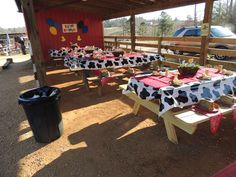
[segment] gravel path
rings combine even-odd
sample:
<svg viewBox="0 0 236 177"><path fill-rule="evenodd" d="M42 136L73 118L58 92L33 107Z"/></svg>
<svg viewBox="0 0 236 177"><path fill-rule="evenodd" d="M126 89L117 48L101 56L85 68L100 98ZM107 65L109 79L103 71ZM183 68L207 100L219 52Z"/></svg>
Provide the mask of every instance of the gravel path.
<svg viewBox="0 0 236 177"><path fill-rule="evenodd" d="M22 109L18 104L17 99L21 91L32 88L34 87L35 83L33 80L32 70L32 66L28 56L14 56L14 63L10 65L9 69L0 71L0 133L0 169L0 176L3 177L7 176L12 177L17 176L17 164L20 158L25 155L25 149L32 148L28 146L24 146L24 143L19 143L19 135L24 132L19 131L22 127L25 122L26 117L25 116ZM1 57L0 60L2 64L6 57ZM31 142L32 146L35 145Z"/></svg>

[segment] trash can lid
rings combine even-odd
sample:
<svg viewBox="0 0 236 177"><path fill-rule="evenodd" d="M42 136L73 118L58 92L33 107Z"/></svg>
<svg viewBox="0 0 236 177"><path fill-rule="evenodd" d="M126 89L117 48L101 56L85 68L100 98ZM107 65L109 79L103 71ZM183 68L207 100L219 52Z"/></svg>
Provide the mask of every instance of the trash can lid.
<svg viewBox="0 0 236 177"><path fill-rule="evenodd" d="M59 88L53 87L46 86L38 88L31 90L30 90L20 95L18 99L19 104L30 104L44 102L48 102L53 101L57 98L58 98L61 92Z"/></svg>

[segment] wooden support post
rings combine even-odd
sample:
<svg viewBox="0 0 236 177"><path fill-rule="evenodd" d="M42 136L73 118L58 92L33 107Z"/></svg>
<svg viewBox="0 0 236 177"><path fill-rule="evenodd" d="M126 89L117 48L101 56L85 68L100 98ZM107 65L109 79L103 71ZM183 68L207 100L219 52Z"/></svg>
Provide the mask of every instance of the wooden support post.
<svg viewBox="0 0 236 177"><path fill-rule="evenodd" d="M158 40L158 54L161 54L161 49L162 37L159 37Z"/></svg>
<svg viewBox="0 0 236 177"><path fill-rule="evenodd" d="M114 38L115 42L115 48L118 48L117 37Z"/></svg>
<svg viewBox="0 0 236 177"><path fill-rule="evenodd" d="M34 61L36 69L37 74L37 78L39 82L39 86L41 87L46 85L46 74L44 66L43 57L40 41L37 29L38 29L37 26L34 9L33 2L33 0L21 0L22 8L23 14L24 12L24 17L26 25L29 38L31 43L32 49L32 60Z"/></svg>
<svg viewBox="0 0 236 177"><path fill-rule="evenodd" d="M212 12L214 0L206 0L205 5L205 10L204 14L203 25L206 24L210 25L209 26L209 30L207 35L202 36L201 43L200 62L199 60L200 65L206 65L208 51L209 43L210 32L211 22Z"/></svg>
<svg viewBox="0 0 236 177"><path fill-rule="evenodd" d="M100 96L102 96L102 89L103 87L101 81L99 81L98 84L98 96L102 97Z"/></svg>
<svg viewBox="0 0 236 177"><path fill-rule="evenodd" d="M131 34L131 51L135 51L135 16L136 15L132 14L130 20Z"/></svg>
<svg viewBox="0 0 236 177"><path fill-rule="evenodd" d="M89 85L87 77L88 77L88 72L90 71L84 70L82 72L82 76L83 82L87 91L90 91Z"/></svg>

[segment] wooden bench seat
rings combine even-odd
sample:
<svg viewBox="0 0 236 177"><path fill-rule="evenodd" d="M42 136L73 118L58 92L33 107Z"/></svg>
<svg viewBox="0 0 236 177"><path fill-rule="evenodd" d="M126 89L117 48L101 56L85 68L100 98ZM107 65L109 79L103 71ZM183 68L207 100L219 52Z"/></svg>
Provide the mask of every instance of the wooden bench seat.
<svg viewBox="0 0 236 177"><path fill-rule="evenodd" d="M177 134L176 136L175 126L181 129L190 134L192 134L196 131L198 124L200 124L204 122L209 121L210 117L207 116L199 113L194 112L190 107L186 108L184 108L177 111L173 109L168 111L162 115L162 117L164 121L167 134L169 140L174 143L176 144L178 143ZM131 92L125 95L136 102L135 103L133 109L133 113L136 115L138 112L140 105L141 105L148 109L156 114L160 113L158 109L159 105L159 104L152 101L144 100L138 97L134 91ZM231 106L224 106L220 105L220 112L224 115L225 115L232 112L232 110ZM123 85L118 86L121 90L125 90L127 87L126 83ZM222 99L223 102L228 100L224 98L228 96L223 96ZM229 102L224 102L227 103Z"/></svg>
<svg viewBox="0 0 236 177"><path fill-rule="evenodd" d="M114 74L110 76L110 78L114 78L125 77L129 76L129 74L119 73L115 74ZM87 80L90 81L99 81L102 79L98 76L93 76L95 77L87 77Z"/></svg>
<svg viewBox="0 0 236 177"><path fill-rule="evenodd" d="M101 96L102 96L102 90L101 77L97 76L92 76L94 77L84 77L84 82L88 90L89 90L89 83L87 82L93 82L97 83L98 87L98 95ZM129 77L130 75L130 73L120 73L110 72L111 74L112 75L108 77L110 78L119 79L124 78L122 79ZM151 73L151 71L140 71L136 72L136 74L144 74Z"/></svg>
<svg viewBox="0 0 236 177"><path fill-rule="evenodd" d="M174 115L175 118L177 118L186 123L196 125L203 122L207 121L211 118L210 117L199 113L197 113L193 111L189 108L190 109L186 109L182 111L178 112L175 114ZM232 110L232 108L226 107L225 106L221 106L219 110L223 115L224 115L231 112Z"/></svg>

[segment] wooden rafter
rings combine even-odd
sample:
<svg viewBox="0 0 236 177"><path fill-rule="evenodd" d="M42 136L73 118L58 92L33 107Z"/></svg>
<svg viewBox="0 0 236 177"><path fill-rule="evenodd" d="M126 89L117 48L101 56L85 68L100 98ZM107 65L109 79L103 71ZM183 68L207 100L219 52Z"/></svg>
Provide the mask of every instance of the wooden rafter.
<svg viewBox="0 0 236 177"><path fill-rule="evenodd" d="M42 0L38 0L36 4L37 8L37 11L45 10L49 10L55 8L62 8L78 10L85 12L93 13L98 14L101 16L103 16L108 13L114 12L117 10L113 9L109 9L104 7L100 7L93 5L86 5L80 0L73 0L69 1L66 3L64 3L64 1L53 0L49 1ZM105 9L107 10L104 10Z"/></svg>
<svg viewBox="0 0 236 177"><path fill-rule="evenodd" d="M59 8L74 9L79 10L84 12L95 13L96 15L100 15L104 20L114 18L125 16L128 16L132 14L138 14L143 13L171 8L198 3L205 2L204 0L88 0L84 1L80 0L34 0L35 5L36 3L37 10L45 10L53 8ZM21 10L20 6L21 0L15 0L18 6L19 10L20 12Z"/></svg>
<svg viewBox="0 0 236 177"><path fill-rule="evenodd" d="M114 13L106 16L104 19L108 19L120 17L129 15L130 14L138 14L155 11L171 8L173 8L181 6L194 4L198 3L205 2L205 0L181 0L177 1L169 0L161 1L163 0L159 0L154 3L150 5L147 5L136 8L131 9L127 11L123 11L118 13Z"/></svg>

